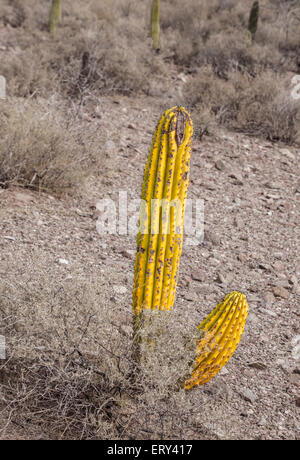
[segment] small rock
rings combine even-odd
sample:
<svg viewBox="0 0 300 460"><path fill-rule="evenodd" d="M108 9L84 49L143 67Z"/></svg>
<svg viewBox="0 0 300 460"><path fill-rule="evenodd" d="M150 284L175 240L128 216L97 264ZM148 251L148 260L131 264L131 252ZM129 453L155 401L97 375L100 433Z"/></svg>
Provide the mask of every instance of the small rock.
<svg viewBox="0 0 300 460"><path fill-rule="evenodd" d="M299 284L298 283L298 279L296 275L292 275L289 279L289 283L295 285Z"/></svg>
<svg viewBox="0 0 300 460"><path fill-rule="evenodd" d="M216 190L216 185L212 183L203 183L202 186L208 190L211 190L212 191Z"/></svg>
<svg viewBox="0 0 300 460"><path fill-rule="evenodd" d="M68 265L69 263L69 261L65 259L61 258L59 260L59 264L64 265Z"/></svg>
<svg viewBox="0 0 300 460"><path fill-rule="evenodd" d="M93 215L90 213L84 212L77 208L78 209L75 209L76 214L82 217L90 217Z"/></svg>
<svg viewBox="0 0 300 460"><path fill-rule="evenodd" d="M204 239L203 237L204 233L203 231L202 236L196 237L186 237L184 241L184 247L193 246L197 246L202 244Z"/></svg>
<svg viewBox="0 0 300 460"><path fill-rule="evenodd" d="M127 250L123 250L119 253L124 257L130 259L132 259L132 254Z"/></svg>
<svg viewBox="0 0 300 460"><path fill-rule="evenodd" d="M212 381L209 386L205 389L205 392L212 395L224 397L226 400L230 394L230 390L227 384L219 379L217 380L219 381Z"/></svg>
<svg viewBox="0 0 300 460"><path fill-rule="evenodd" d="M280 287L283 288L288 289L290 288L290 284L288 280L285 276L284 274L278 274L279 281L276 282L276 287Z"/></svg>
<svg viewBox="0 0 300 460"><path fill-rule="evenodd" d="M132 333L132 327L128 325L121 325L120 328L121 333L126 336L130 337Z"/></svg>
<svg viewBox="0 0 300 460"><path fill-rule="evenodd" d="M239 393L245 400L250 402L253 403L258 399L257 395L249 389L246 388L239 391Z"/></svg>
<svg viewBox="0 0 300 460"><path fill-rule="evenodd" d="M264 364L260 362L251 362L253 363L249 363L248 366L255 369L260 370L266 370L267 368L268 367Z"/></svg>
<svg viewBox="0 0 300 460"><path fill-rule="evenodd" d="M237 185L243 185L244 181L242 175L238 172L234 172L229 175L229 177L234 179L234 184Z"/></svg>
<svg viewBox="0 0 300 460"><path fill-rule="evenodd" d="M285 149L280 149L280 153L286 157L293 161L294 159L295 161L295 155L287 149L283 148Z"/></svg>
<svg viewBox="0 0 300 460"><path fill-rule="evenodd" d="M136 128L134 124L130 123L129 123L127 127L130 129L135 130Z"/></svg>
<svg viewBox="0 0 300 460"><path fill-rule="evenodd" d="M125 294L127 292L127 288L124 286L120 285L116 285L114 286L113 287L113 288L115 292L115 293L120 294Z"/></svg>
<svg viewBox="0 0 300 460"><path fill-rule="evenodd" d="M256 371L253 369L246 368L242 370L243 375L250 378L252 380L256 375Z"/></svg>
<svg viewBox="0 0 300 460"><path fill-rule="evenodd" d="M276 190L281 188L281 183L275 181L271 181L266 183L265 182L264 186L270 189L272 189Z"/></svg>
<svg viewBox="0 0 300 460"><path fill-rule="evenodd" d="M220 237L214 233L213 233L209 231L205 231L204 234L204 241L206 240L210 242L214 245L216 246L220 244Z"/></svg>
<svg viewBox="0 0 300 460"><path fill-rule="evenodd" d="M291 344L293 348L292 349L292 358L296 361L300 360L300 335L298 335L292 338L294 339L291 340Z"/></svg>
<svg viewBox="0 0 300 460"><path fill-rule="evenodd" d="M224 367L220 370L219 375L224 375L222 376L227 375L229 374L229 371L225 368L227 367Z"/></svg>
<svg viewBox="0 0 300 460"><path fill-rule="evenodd" d="M224 171L226 167L225 163L221 160L217 160L215 163L216 170L217 168L220 171Z"/></svg>
<svg viewBox="0 0 300 460"><path fill-rule="evenodd" d="M203 271L199 270L198 270L191 272L191 277L194 281L205 282L207 279L207 273Z"/></svg>
<svg viewBox="0 0 300 460"><path fill-rule="evenodd" d="M263 308L259 308L259 311L262 313L272 317L277 318L278 315L274 312L268 309Z"/></svg>
<svg viewBox="0 0 300 460"><path fill-rule="evenodd" d="M186 300L192 302L199 300L198 299L198 297L196 293L192 291L187 292L189 293L184 294L185 301Z"/></svg>
<svg viewBox="0 0 300 460"><path fill-rule="evenodd" d="M248 301L252 303L252 302L257 303L257 302L261 302L261 298L254 294L249 294L248 297ZM252 306L253 308L253 305Z"/></svg>
<svg viewBox="0 0 300 460"><path fill-rule="evenodd" d="M290 374L290 367L289 363L285 359L279 358L276 362L279 367L280 365L280 367L285 373Z"/></svg>
<svg viewBox="0 0 300 460"><path fill-rule="evenodd" d="M233 224L236 228L241 229L245 227L245 223L239 218L235 216L233 220Z"/></svg>
<svg viewBox="0 0 300 460"><path fill-rule="evenodd" d="M273 289L273 294L277 297L279 297L284 299L288 299L290 294L289 293L285 288L279 286L275 286Z"/></svg>
<svg viewBox="0 0 300 460"><path fill-rule="evenodd" d="M247 261L247 257L246 254L240 253L237 255L237 259L241 262L245 263Z"/></svg>
<svg viewBox="0 0 300 460"><path fill-rule="evenodd" d="M260 341L262 342L269 343L271 341L271 337L265 333L261 333L259 337Z"/></svg>
<svg viewBox="0 0 300 460"><path fill-rule="evenodd" d="M273 294L270 292L268 292L264 294L264 299L265 303L267 306L271 305L275 302L275 298Z"/></svg>
<svg viewBox="0 0 300 460"><path fill-rule="evenodd" d="M271 271L271 268L269 264L263 263L259 263L258 266L259 269L267 271Z"/></svg>
<svg viewBox="0 0 300 460"><path fill-rule="evenodd" d="M4 239L10 241L15 241L15 238L10 236L4 236Z"/></svg>
<svg viewBox="0 0 300 460"><path fill-rule="evenodd" d="M253 313L249 313L248 316L248 322L250 322L254 324L257 324L259 321L258 317Z"/></svg>
<svg viewBox="0 0 300 460"><path fill-rule="evenodd" d="M216 281L217 283L226 284L230 284L233 280L233 275L230 273L226 273L224 274L218 271Z"/></svg>
<svg viewBox="0 0 300 460"><path fill-rule="evenodd" d="M116 148L116 144L111 140L107 140L104 145L104 150L107 152L114 152Z"/></svg>
<svg viewBox="0 0 300 460"><path fill-rule="evenodd" d="M285 268L283 262L279 260L276 260L273 265L274 270L278 272L280 272L284 271Z"/></svg>
<svg viewBox="0 0 300 460"><path fill-rule="evenodd" d="M296 407L299 407L300 409L300 397L296 399Z"/></svg>
<svg viewBox="0 0 300 460"><path fill-rule="evenodd" d="M294 284L292 289L292 293L295 294L300 295L300 285L298 284Z"/></svg>
<svg viewBox="0 0 300 460"><path fill-rule="evenodd" d="M267 421L265 417L262 417L258 422L258 426L265 426L267 425Z"/></svg>
<svg viewBox="0 0 300 460"><path fill-rule="evenodd" d="M299 375L291 374L289 376L289 380L291 384L299 388L300 388L300 377Z"/></svg>
<svg viewBox="0 0 300 460"><path fill-rule="evenodd" d="M181 277L179 281L179 285L182 287L184 287L188 288L190 284L190 278L188 276L185 275L181 276Z"/></svg>

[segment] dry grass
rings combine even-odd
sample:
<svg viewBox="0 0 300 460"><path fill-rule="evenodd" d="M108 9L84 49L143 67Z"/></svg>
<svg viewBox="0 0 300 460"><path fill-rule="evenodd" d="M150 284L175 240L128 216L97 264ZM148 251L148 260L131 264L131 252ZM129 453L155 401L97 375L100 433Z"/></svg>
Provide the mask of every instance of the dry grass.
<svg viewBox="0 0 300 460"><path fill-rule="evenodd" d="M50 37L48 31L49 1L43 0L38 5L33 0L29 0L24 4L16 0L12 2L5 0L0 8L0 21L8 28L13 28L14 34L7 46L0 64L0 73L8 79L8 94L22 97L39 96L48 97L56 93L75 101L91 94L95 95L120 93L130 95L141 93L150 94L162 79L170 83L175 64L181 71L193 74L194 80L190 82L183 97L183 102L192 104L200 98L205 100L205 105L198 106L194 116L201 122L197 131L202 135L210 131L216 122L274 140L293 142L297 136L295 128L295 109L286 90L285 75L299 72L298 46L300 39L300 28L299 7L297 1L265 0L260 2L260 16L255 42L251 45L247 29L248 19L252 0L241 1L223 0L204 1L190 0L184 3L179 0L166 0L161 9L161 55L153 53L149 36L149 25L150 5L136 0L99 1L93 0L85 3L68 0L64 2L62 23L55 39ZM198 92L208 84L210 88L209 97ZM262 106L253 104L259 94L264 102ZM245 97L251 106L249 110L243 110ZM207 68L211 69L208 83Z"/></svg>
<svg viewBox="0 0 300 460"><path fill-rule="evenodd" d="M196 436L196 429L193 425L193 413L199 416L199 402L195 405L193 392L186 393L178 388L177 382L187 372L193 353L187 351L186 341L194 326L184 312L164 315L165 334L161 334L162 316L152 317L151 325L143 331L144 336L155 338L157 348L147 347L143 350L144 361L137 367L132 357L131 307L118 302L114 303L104 295L109 291L105 277L88 281L78 278L59 282L47 273L47 264L42 255L33 253L24 260L23 274L16 282L8 276L2 278L0 285L0 333L7 337L7 359L0 367L1 404L6 415L5 424L0 431L3 438L17 422L20 426L28 424L35 432L52 439L100 439L179 438ZM5 270L5 262L1 269Z"/></svg>
<svg viewBox="0 0 300 460"><path fill-rule="evenodd" d="M24 97L34 94L41 96L48 96L58 91L65 95L73 97L87 90L103 94L119 92L125 94L142 91L147 92L149 88L149 80L153 74L164 71L160 56L153 55L144 22L141 21L145 7L134 8L132 2L121 0L114 2L107 1L102 2L90 1L83 5L82 2L65 1L63 8L63 22L55 38L51 37L47 30L48 24L49 2L41 1L37 7L36 2L29 0L22 6L23 22L15 31L15 49L8 48L5 60L1 62L0 71L9 81L9 94ZM0 16L5 25L18 10L19 4L14 2L14 6L3 5L0 10ZM88 56L83 68L83 55ZM10 14L4 12L8 10Z"/></svg>
<svg viewBox="0 0 300 460"><path fill-rule="evenodd" d="M48 103L44 101L30 100L23 102L14 100L9 102L0 102L1 111L0 116L0 182L1 186L18 185L42 191L47 191L59 194L76 190L80 192L88 175L97 173L97 166L101 161L101 150L99 153L99 136L95 137L95 132L91 132L79 130L72 116L68 119L64 117L57 107L59 103Z"/></svg>
<svg viewBox="0 0 300 460"><path fill-rule="evenodd" d="M297 117L299 113L299 101L295 101L291 95L291 79L280 77L270 70L264 72L254 78L247 74L242 74L237 71L231 71L226 80L216 78L212 67L201 68L196 75L186 86L186 96L188 101L194 109L196 116L202 116L208 113L219 123L231 129L242 131L250 135L260 136L273 141L282 141L288 143L293 143L297 135ZM200 118L200 124L206 123Z"/></svg>

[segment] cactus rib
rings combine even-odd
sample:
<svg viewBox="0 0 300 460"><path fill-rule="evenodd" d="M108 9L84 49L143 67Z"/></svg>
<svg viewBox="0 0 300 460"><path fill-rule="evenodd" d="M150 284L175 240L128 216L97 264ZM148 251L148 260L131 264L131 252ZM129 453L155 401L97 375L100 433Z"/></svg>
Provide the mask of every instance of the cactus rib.
<svg viewBox="0 0 300 460"><path fill-rule="evenodd" d="M189 175L189 164L191 152L191 141L193 130L192 121L188 112L182 107L173 107L163 113L157 126L145 170L142 191L142 199L145 203L140 219L140 228L137 239L137 253L136 257L133 296L133 313L138 314L144 309L170 310L174 305L179 261L182 249L184 214Z"/></svg>
<svg viewBox="0 0 300 460"><path fill-rule="evenodd" d="M185 382L185 388L189 389L196 385L202 385L212 379L228 361L233 354L239 342L244 331L248 310L248 306L245 295L235 291L233 291L225 297L199 326L201 333L201 337L197 345L197 359L191 377Z"/></svg>

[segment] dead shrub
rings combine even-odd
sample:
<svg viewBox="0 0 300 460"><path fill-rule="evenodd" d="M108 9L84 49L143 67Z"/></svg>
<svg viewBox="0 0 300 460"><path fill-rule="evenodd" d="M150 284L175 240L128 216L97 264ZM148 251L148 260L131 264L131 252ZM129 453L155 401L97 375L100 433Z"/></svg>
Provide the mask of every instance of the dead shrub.
<svg viewBox="0 0 300 460"><path fill-rule="evenodd" d="M97 165L101 160L101 151L99 155L95 139L90 133L79 131L71 120L64 119L57 108L41 102L31 100L21 103L15 100L10 102L2 101L0 105L1 109L0 118L0 182L3 187L11 184L29 187L33 189L53 192L59 194L71 191L79 190L88 176L97 169Z"/></svg>
<svg viewBox="0 0 300 460"><path fill-rule="evenodd" d="M299 111L299 103L291 98L290 78L282 78L272 71L267 71L254 78L236 71L229 72L227 82L217 77L210 66L199 71L196 76L187 83L186 88L187 101L193 106L197 117L203 113L204 108L214 114L216 122L229 128L247 133L251 135L257 135L273 141L280 141L291 143L295 141L297 134L297 115Z"/></svg>
<svg viewBox="0 0 300 460"><path fill-rule="evenodd" d="M144 337L155 341L155 347L147 346L143 349L144 360L138 367L132 359L132 334L130 305L120 301L111 302L108 275L89 277L89 282L73 274L73 280L58 281L54 273L50 276L46 257L40 251L26 256L23 262L23 276L17 282L9 273L0 281L0 333L6 337L7 351L7 360L0 363L0 385L4 413L8 413L5 425L0 430L2 438L9 429L10 424L16 422L27 426L41 436L54 439L182 439L196 437L199 427L193 419L199 417L199 394L178 389L178 381L185 375L194 356L195 343L188 344L195 328L187 311L176 311L162 316L154 314L150 325L143 330Z"/></svg>
<svg viewBox="0 0 300 460"><path fill-rule="evenodd" d="M46 97L56 92L73 97L86 90L101 94L122 93L127 95L138 92L148 92L150 80L155 79L156 72L165 73L162 58L153 53L147 35L148 31L143 20L145 7L131 8L130 15L125 14L129 6L128 1L122 0L115 2L100 2L93 1L84 6L80 3L65 1L63 9L63 20L55 39L49 36L47 29L49 3L44 1L37 9L30 0L24 7L26 17L23 30L18 30L15 50L9 49L0 64L0 73L6 77L8 84L8 91L10 95L25 97L33 95ZM82 58L88 51L89 59L84 80L82 77Z"/></svg>

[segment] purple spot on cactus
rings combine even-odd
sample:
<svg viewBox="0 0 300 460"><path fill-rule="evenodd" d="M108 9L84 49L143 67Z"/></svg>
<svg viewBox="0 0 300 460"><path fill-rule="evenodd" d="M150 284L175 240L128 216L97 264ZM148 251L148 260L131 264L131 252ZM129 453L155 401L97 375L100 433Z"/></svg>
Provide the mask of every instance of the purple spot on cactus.
<svg viewBox="0 0 300 460"><path fill-rule="evenodd" d="M186 172L182 175L182 179L185 181L187 179L188 175L188 173Z"/></svg>

